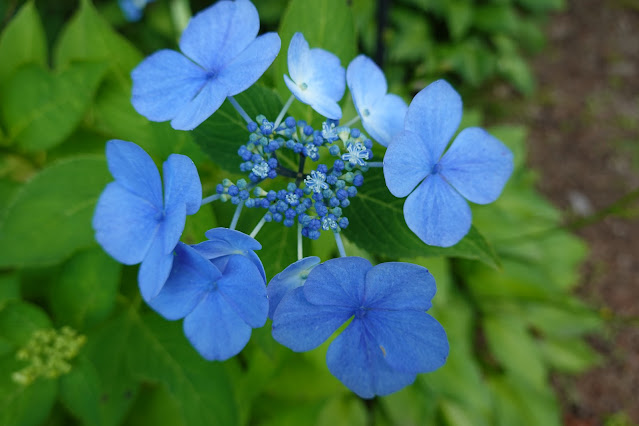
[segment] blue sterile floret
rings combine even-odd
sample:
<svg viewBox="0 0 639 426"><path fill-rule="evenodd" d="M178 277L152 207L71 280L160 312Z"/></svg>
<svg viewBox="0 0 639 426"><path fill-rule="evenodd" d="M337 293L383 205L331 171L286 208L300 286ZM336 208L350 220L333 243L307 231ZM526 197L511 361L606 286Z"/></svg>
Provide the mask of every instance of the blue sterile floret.
<svg viewBox="0 0 639 426"><path fill-rule="evenodd" d="M421 266L397 262L380 264L373 267L367 260L356 257L344 257L330 260L313 267L302 285L300 274L291 278L285 294L274 311L272 333L275 340L297 352L309 351L320 345L348 320L353 319L346 328L329 346L326 358L328 368L344 385L363 398L388 395L412 383L418 374L436 370L445 363L449 350L447 336L442 326L426 312L436 291L435 282L431 274Z"/></svg>
<svg viewBox="0 0 639 426"><path fill-rule="evenodd" d="M144 150L134 143L120 140L110 140L106 146L106 156L109 169L115 180L107 186L100 196L94 214L92 223L96 239L106 252L118 261L129 265L141 263L138 276L139 285L142 296L147 301L157 295L169 275L173 261L172 253L180 238L184 228L186 216L196 213L199 209L202 198L202 188L195 165L188 157L174 153L163 163L164 196L159 172L152 159Z"/></svg>
<svg viewBox="0 0 639 426"><path fill-rule="evenodd" d="M403 131L395 136L384 157L384 174L387 186L392 194L398 197L408 196L404 204L404 217L409 228L424 242L431 245L446 247L457 243L469 232L471 225L471 210L466 200L479 204L491 203L497 199L513 170L513 154L505 145L481 128L473 127L462 130L445 153L445 148L460 124L462 115L462 102L458 93L444 80L437 80L418 93L409 106Z"/></svg>
<svg viewBox="0 0 639 426"><path fill-rule="evenodd" d="M181 52L165 49L157 52L148 57L132 71L132 103L136 111L153 121L171 121L172 128L191 131L217 110L227 97L241 93L255 83L271 64L280 50L281 41L277 33L267 33L256 38L259 28L259 18L257 10L251 2L246 1L220 1L194 16L182 34L179 44Z"/></svg>
<svg viewBox="0 0 639 426"><path fill-rule="evenodd" d="M292 290L303 285L312 269L320 263L320 258L315 256L310 256L293 263L272 278L268 285L267 290L269 301L269 312L268 316L272 319L275 311L280 302L285 295Z"/></svg>

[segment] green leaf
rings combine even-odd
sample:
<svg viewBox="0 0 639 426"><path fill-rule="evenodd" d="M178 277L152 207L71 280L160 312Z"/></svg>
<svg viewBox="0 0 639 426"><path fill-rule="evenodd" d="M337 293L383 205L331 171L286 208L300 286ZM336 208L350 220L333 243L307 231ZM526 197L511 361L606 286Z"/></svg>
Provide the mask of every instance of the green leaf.
<svg viewBox="0 0 639 426"><path fill-rule="evenodd" d="M541 390L531 388L511 377L492 377L488 383L488 388L494 396L496 420L495 425L500 426L525 425L535 426L539 425L550 426L559 426L561 422L560 410L551 387L547 385Z"/></svg>
<svg viewBox="0 0 639 426"><path fill-rule="evenodd" d="M24 5L13 19L9 23L0 37L0 87L5 86L10 75L20 66L24 64L36 64L41 66L45 66L47 62L47 51L46 38L41 21L33 1L28 1Z"/></svg>
<svg viewBox="0 0 639 426"><path fill-rule="evenodd" d="M16 142L24 151L36 151L48 149L60 143L69 136L80 122L106 70L106 64L86 62L73 64L61 72L53 75L38 66L32 65L26 66L18 70L9 81L8 85L1 97L2 117L8 131L9 138Z"/></svg>
<svg viewBox="0 0 639 426"><path fill-rule="evenodd" d="M550 367L559 371L571 374L576 374L584 372L601 360L601 358L589 345L580 338L570 338L561 340L551 339L544 340L540 342L539 347L545 361Z"/></svg>
<svg viewBox="0 0 639 426"><path fill-rule="evenodd" d="M136 372L140 378L166 384L170 393L179 401L185 425L211 424L232 425L237 423L236 403L223 364L206 361L193 349L184 336L181 325L177 322L168 322L154 314L138 317L130 311L134 323L127 350L128 360L132 370Z"/></svg>
<svg viewBox="0 0 639 426"><path fill-rule="evenodd" d="M362 400L353 396L348 395L347 397L339 397L328 400L318 415L317 419L316 426L364 426L369 424L367 411Z"/></svg>
<svg viewBox="0 0 639 426"><path fill-rule="evenodd" d="M9 302L20 299L20 283L18 274L15 272L5 272L0 274L0 311L2 311L3 307Z"/></svg>
<svg viewBox="0 0 639 426"><path fill-rule="evenodd" d="M189 426L184 423L180 408L177 402L164 385L154 385L156 386L144 385L122 426L155 426L159 425L166 426Z"/></svg>
<svg viewBox="0 0 639 426"><path fill-rule="evenodd" d="M452 247L444 248L426 245L409 229L404 220L403 207L404 199L399 199L393 196L387 189L382 171L378 169L372 169L366 174L364 184L359 190L357 196L353 198L349 207L344 210L344 215L349 218L349 225L345 232L347 237L353 242L371 253L394 258L400 257L439 256L459 257L478 260L494 267L499 266L499 260L491 247L479 232L473 226L467 235L459 243Z"/></svg>
<svg viewBox="0 0 639 426"><path fill-rule="evenodd" d="M60 377L59 387L60 391L60 400L69 411L87 425L101 426L102 422L101 420L98 401L100 401L100 380L97 372L93 364L82 356L73 361L73 366L70 372Z"/></svg>
<svg viewBox="0 0 639 426"><path fill-rule="evenodd" d="M57 323L69 325L76 329L80 330L90 327L106 318L114 307L122 266L105 253L101 248L95 247L76 254L63 265L57 281L55 281L51 289L49 298L51 309Z"/></svg>
<svg viewBox="0 0 639 426"><path fill-rule="evenodd" d="M73 158L57 162L47 167L21 188L11 202L4 217L0 222L0 267L51 264L56 263L64 259L77 249L89 246L94 240L91 223L94 207L100 193L110 179L104 158L95 156Z"/></svg>
<svg viewBox="0 0 639 426"><path fill-rule="evenodd" d="M454 0L445 2L446 12L446 20L451 37L453 40L458 41L462 39L469 29L472 23L475 12L475 3L467 0Z"/></svg>
<svg viewBox="0 0 639 426"><path fill-rule="evenodd" d="M227 100L216 112L193 131L194 140L211 159L215 163L224 169L231 172L238 172L242 160L237 153L240 146L248 142L249 133L244 120ZM254 85L246 91L233 97L253 120L259 114L264 115L267 119L274 121L282 108L282 102L275 92L262 86Z"/></svg>
<svg viewBox="0 0 639 426"><path fill-rule="evenodd" d="M34 332L43 329L48 329L52 327L51 321L45 312L37 306L26 302L14 302L6 305L0 312L0 336L8 341L17 349L25 345L31 338Z"/></svg>

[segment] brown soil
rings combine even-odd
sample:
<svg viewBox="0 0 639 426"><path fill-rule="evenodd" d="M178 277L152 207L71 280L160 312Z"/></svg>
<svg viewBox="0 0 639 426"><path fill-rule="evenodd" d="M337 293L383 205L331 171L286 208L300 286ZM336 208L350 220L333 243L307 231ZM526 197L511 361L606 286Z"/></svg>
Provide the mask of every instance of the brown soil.
<svg viewBox="0 0 639 426"><path fill-rule="evenodd" d="M604 208L639 187L639 2L632 0L569 0L565 11L551 18L547 31L549 43L543 54L535 58L534 66L538 80L538 105L528 109L525 117L530 127L530 165L540 172L539 189L570 217L585 216ZM603 362L591 371L574 379L559 378L557 382L564 402L564 417L566 425L639 424L639 260L639 203L633 202L634 211L624 217L610 217L579 230L578 234L588 242L591 251L583 270L583 279L577 290L580 295L610 319L605 336L592 337L592 344L604 357Z"/></svg>

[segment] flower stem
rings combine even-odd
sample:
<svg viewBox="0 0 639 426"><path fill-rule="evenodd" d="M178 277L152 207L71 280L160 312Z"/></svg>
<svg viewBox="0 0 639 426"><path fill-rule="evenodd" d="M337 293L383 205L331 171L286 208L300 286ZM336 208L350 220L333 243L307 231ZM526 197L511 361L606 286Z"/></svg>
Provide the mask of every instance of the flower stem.
<svg viewBox="0 0 639 426"><path fill-rule="evenodd" d="M334 235L338 249L339 252L341 257L346 257L344 246L342 241L340 233L333 231Z"/></svg>
<svg viewBox="0 0 639 426"><path fill-rule="evenodd" d="M359 115L356 116L345 124L344 126L349 127L358 122L360 119Z"/></svg>
<svg viewBox="0 0 639 426"><path fill-rule="evenodd" d="M228 229L234 230L236 227L244 203L243 199L238 205L236 209L230 225Z"/></svg>
<svg viewBox="0 0 639 426"><path fill-rule="evenodd" d="M298 189L301 183L304 179L304 166L306 158L305 156L300 153L300 157L298 169L298 174L297 172L295 184Z"/></svg>
<svg viewBox="0 0 639 426"><path fill-rule="evenodd" d="M383 162L368 162L367 161L366 166L374 168L382 168L383 166Z"/></svg>
<svg viewBox="0 0 639 426"><path fill-rule="evenodd" d="M266 215L262 217L262 218L258 223L250 234L250 237L255 238L255 237L259 232L263 226L266 221L265 220Z"/></svg>
<svg viewBox="0 0 639 426"><path fill-rule="evenodd" d="M287 111L294 100L296 98L292 94L283 107L283 108L277 117L274 124L274 129L277 129Z"/></svg>
<svg viewBox="0 0 639 426"><path fill-rule="evenodd" d="M302 233L302 225L299 221L298 224L297 245L297 255L299 261L303 258L303 254Z"/></svg>
<svg viewBox="0 0 639 426"><path fill-rule="evenodd" d="M217 200L220 198L220 194L215 194L208 197L202 199L201 204L202 205L204 205Z"/></svg>
<svg viewBox="0 0 639 426"><path fill-rule="evenodd" d="M245 111L234 98L233 96L228 96L227 98L229 101L237 111L247 123L250 123L254 121L248 116L248 115Z"/></svg>

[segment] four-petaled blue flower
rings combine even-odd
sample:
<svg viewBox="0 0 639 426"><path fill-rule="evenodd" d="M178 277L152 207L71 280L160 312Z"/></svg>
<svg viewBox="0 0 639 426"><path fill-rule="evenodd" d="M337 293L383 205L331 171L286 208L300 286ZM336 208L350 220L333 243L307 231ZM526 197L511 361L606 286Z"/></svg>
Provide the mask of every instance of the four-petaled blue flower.
<svg viewBox="0 0 639 426"><path fill-rule="evenodd" d="M163 163L164 186L164 202L162 195L162 185L159 172L153 161L145 151L134 143L118 140L110 140L106 146L106 155L109 169L115 180L105 188L98 201L92 222L96 239L106 252L118 261L129 265L141 263L138 276L139 285L142 296L147 301L157 295L169 275L173 262L173 252L184 229L186 216L198 212L202 198L202 189L196 167L187 156L173 154Z"/></svg>
<svg viewBox="0 0 639 426"><path fill-rule="evenodd" d="M267 290L269 301L269 318L273 319L273 315L282 298L290 291L303 285L312 269L320 263L320 258L315 256L310 256L293 263L272 278L268 285Z"/></svg>
<svg viewBox="0 0 639 426"><path fill-rule="evenodd" d="M369 58L364 55L359 55L349 64L346 74L346 80L353 99L354 104L364 128L374 140L384 146L388 146L394 136L402 130L407 109L407 105L401 97L393 94L387 94L387 82L381 69Z"/></svg>
<svg viewBox="0 0 639 426"><path fill-rule="evenodd" d="M473 127L462 130L442 157L444 150L460 124L462 113L462 101L457 92L444 80L438 80L419 92L408 107L403 131L393 139L385 155L383 169L387 187L395 197L407 197L403 210L407 225L421 240L430 245L449 247L459 242L470 229L472 217L470 207L466 200L479 204L491 203L497 199L513 170L513 156L511 151L498 140L481 128Z"/></svg>
<svg viewBox="0 0 639 426"><path fill-rule="evenodd" d="M253 250L262 248L260 244L250 237L237 231L222 228L210 230L206 235L210 240L194 246L179 243L175 250L175 258L173 268L161 292L148 302L150 306L168 320L184 319L183 327L186 337L200 354L207 360L225 360L239 353L248 342L253 328L262 327L266 322L268 310L268 302L262 265Z"/></svg>
<svg viewBox="0 0 639 426"><path fill-rule="evenodd" d="M436 289L433 277L424 267L405 263L385 263L372 267L367 260L356 257L344 257L330 260L312 269L305 283L286 294L275 311L273 319L273 337L279 342L297 352L308 351L320 345L351 317L351 323L329 346L326 358L329 370L352 391L364 398L390 394L412 383L418 373L433 371L445 363L449 350L446 334L442 326L425 311L429 309Z"/></svg>
<svg viewBox="0 0 639 426"><path fill-rule="evenodd" d="M161 50L148 57L132 71L133 87L132 104L138 112L153 121L171 121L172 128L181 130L191 130L199 125L219 108L227 97L240 93L249 88L265 72L279 52L281 42L277 33L268 33L256 38L259 28L259 18L257 10L251 2L245 1L221 1L194 16L182 34L179 45L182 53L167 49Z"/></svg>
<svg viewBox="0 0 639 426"><path fill-rule="evenodd" d="M285 83L294 96L300 101L311 106L316 111L325 117L330 119L339 120L342 116L342 111L337 102L343 97L345 90L345 71L336 55L320 48L310 49L308 44L303 35L298 32L292 37L288 51L288 68L290 76L284 75Z"/></svg>

